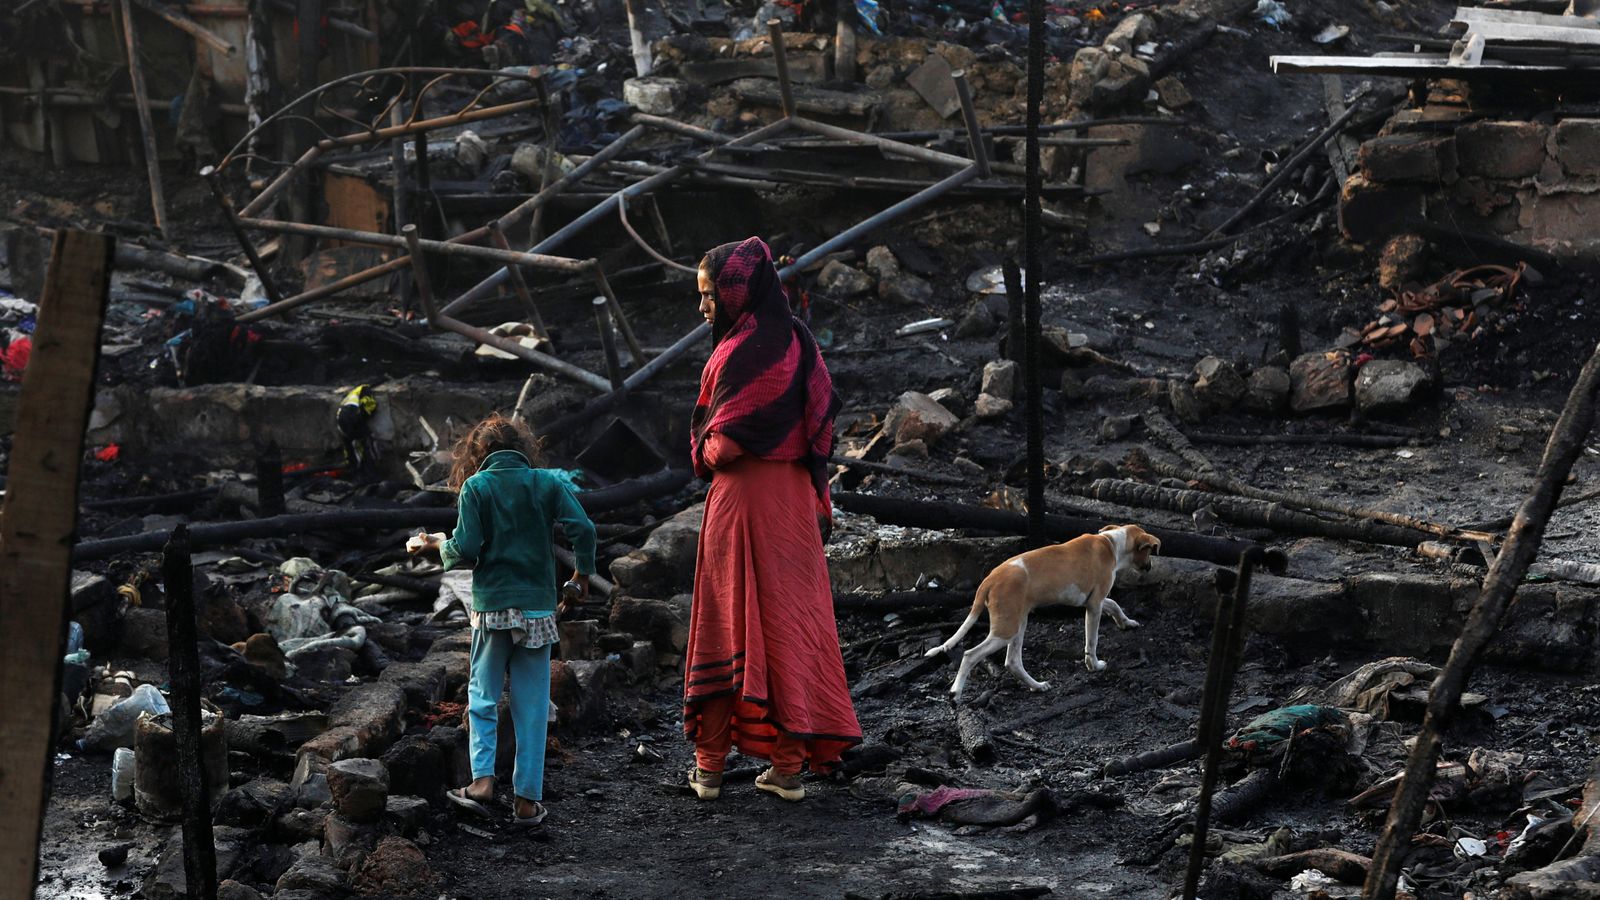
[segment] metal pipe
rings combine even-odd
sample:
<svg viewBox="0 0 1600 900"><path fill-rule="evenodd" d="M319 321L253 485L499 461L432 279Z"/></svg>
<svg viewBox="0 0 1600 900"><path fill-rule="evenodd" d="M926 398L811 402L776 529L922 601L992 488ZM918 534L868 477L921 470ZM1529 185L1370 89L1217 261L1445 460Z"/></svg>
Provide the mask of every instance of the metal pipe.
<svg viewBox="0 0 1600 900"><path fill-rule="evenodd" d="M965 168L974 162L970 159L917 146L816 121L804 117L795 119L793 123L797 129L822 136L859 144L876 146L887 155L894 155L951 168Z"/></svg>
<svg viewBox="0 0 1600 900"><path fill-rule="evenodd" d="M410 266L412 259L408 256L401 256L374 267L346 276L335 281L303 292L266 307L238 316L236 322L249 323L280 314L382 277Z"/></svg>
<svg viewBox="0 0 1600 900"><path fill-rule="evenodd" d="M795 117L796 111L792 84L788 64L781 23L780 19L772 18L767 23L780 87L782 111L787 120Z"/></svg>
<svg viewBox="0 0 1600 900"><path fill-rule="evenodd" d="M328 27L332 30L351 35L369 43L377 43L379 39L377 34L347 19L341 18L328 11L326 15ZM280 11L294 15L297 11L293 4L285 0L269 0L268 5Z"/></svg>
<svg viewBox="0 0 1600 900"><path fill-rule="evenodd" d="M277 194L287 187L293 177L319 157L324 150L321 146L313 144L287 169L280 173L253 199L240 212L241 217L247 218L259 215Z"/></svg>
<svg viewBox="0 0 1600 900"><path fill-rule="evenodd" d="M566 226L532 247L529 252L543 253L558 247L590 225L610 214L621 195L638 196L665 185L689 171L688 165L681 165L629 186L607 197ZM506 271L502 268L471 288L446 307L444 312L448 314L484 297L508 278ZM729 145L744 145L757 143L786 130L790 124L788 120L782 120L762 127L732 140ZM721 148L711 148L701 159L714 154ZM590 158L592 162L601 157L605 150ZM558 187L563 183L559 181L552 188Z"/></svg>
<svg viewBox="0 0 1600 900"><path fill-rule="evenodd" d="M973 98L964 71L959 70L952 73L952 80L956 89L963 113L972 158L979 171L979 177L988 177L990 173L990 165Z"/></svg>
<svg viewBox="0 0 1600 900"><path fill-rule="evenodd" d="M528 314L532 323L542 336L548 337L549 333L539 309L533 300L519 266L508 266L514 292ZM510 252L510 247L502 229L497 221L491 221L487 226L493 243L499 249Z"/></svg>
<svg viewBox="0 0 1600 900"><path fill-rule="evenodd" d="M220 175L213 166L206 166L199 173L206 182L250 265L260 280L264 291L272 304L280 303L283 298L269 274L268 268L260 257L253 243L245 233L231 201L220 183Z"/></svg>
<svg viewBox="0 0 1600 900"><path fill-rule="evenodd" d="M623 311L619 301L602 268L597 263L592 270L597 286L608 303L613 317L627 344L636 366L642 366L646 360L646 356L639 341Z"/></svg>
<svg viewBox="0 0 1600 900"><path fill-rule="evenodd" d="M448 115L397 126L389 126L355 134L321 140L316 144L327 149L387 140L397 136L417 134L461 124L518 113L541 105L542 101L538 99L530 99L495 106L462 111Z"/></svg>
<svg viewBox="0 0 1600 900"><path fill-rule="evenodd" d="M206 43L226 55L231 55L237 50L235 46L180 12L169 8L156 0L133 0L139 5L202 42Z"/></svg>
<svg viewBox="0 0 1600 900"><path fill-rule="evenodd" d="M417 235L417 226L413 223L403 226L404 242L407 246L412 264L413 281L424 310L426 319L431 326L436 327L437 312L434 296L425 258L421 254L420 240Z"/></svg>
<svg viewBox="0 0 1600 900"><path fill-rule="evenodd" d="M607 309L609 301L605 296L593 298L592 305L598 330L604 353L607 371L612 391L620 390L624 383L615 337Z"/></svg>
<svg viewBox="0 0 1600 900"><path fill-rule="evenodd" d="M690 137L700 141L717 145L727 144L734 139L730 136L668 118L637 112L633 112L629 119L637 125L643 125L653 128Z"/></svg>
<svg viewBox="0 0 1600 900"><path fill-rule="evenodd" d="M609 392L612 386L607 380L588 371L558 358L524 346L518 342L439 313L432 319L435 327L454 332L522 359L555 374L564 376L600 392Z"/></svg>
<svg viewBox="0 0 1600 900"><path fill-rule="evenodd" d="M584 273L593 267L592 261L473 245L459 242L418 239L418 245L427 252L453 257L479 259L506 264L522 265L571 273ZM241 218L243 226L281 233L332 239L373 246L407 249L410 245L405 237L333 227L267 219Z"/></svg>
<svg viewBox="0 0 1600 900"><path fill-rule="evenodd" d="M861 236L887 222L904 215L948 193L954 189L978 177L978 169L969 162L968 167L956 173L920 192L885 209L808 251L779 272L780 278L786 280L804 269L813 262L842 246L850 244Z"/></svg>

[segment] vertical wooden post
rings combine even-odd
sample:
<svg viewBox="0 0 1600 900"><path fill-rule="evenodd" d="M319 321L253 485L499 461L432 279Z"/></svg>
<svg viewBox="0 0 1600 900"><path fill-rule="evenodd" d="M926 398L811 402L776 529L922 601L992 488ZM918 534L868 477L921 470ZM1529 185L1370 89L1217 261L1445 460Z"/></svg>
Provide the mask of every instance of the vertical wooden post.
<svg viewBox="0 0 1600 900"><path fill-rule="evenodd" d="M408 245L414 286L423 306L429 326L437 328L435 321L437 310L426 260L420 249L416 223L405 225L402 231Z"/></svg>
<svg viewBox="0 0 1600 900"><path fill-rule="evenodd" d="M1040 291L1043 272L1042 257L1042 176L1039 138L1044 81L1044 0L1028 0L1027 84L1025 164L1024 242L1025 353L1023 358L1028 482L1029 539L1033 546L1043 546L1045 521L1042 394L1040 349L1041 325Z"/></svg>
<svg viewBox="0 0 1600 900"><path fill-rule="evenodd" d="M165 239L170 238L159 164L159 158L142 65L139 59L139 44L132 17L130 0L121 0L121 10L129 73L142 139L155 223Z"/></svg>
<svg viewBox="0 0 1600 900"><path fill-rule="evenodd" d="M216 900L218 888L209 791L202 748L201 678L197 639L197 616L187 526L178 525L163 550L162 572L166 603L172 714L183 815L182 833L186 883L189 897L198 900Z"/></svg>
<svg viewBox="0 0 1600 900"><path fill-rule="evenodd" d="M626 317L618 299L600 265L596 263L593 271L596 282L604 298L608 303L611 315L634 359L633 363L636 368L645 365L647 359L640 342Z"/></svg>
<svg viewBox="0 0 1600 900"><path fill-rule="evenodd" d="M839 81L854 82L857 78L857 41L854 26L855 14L853 0L837 0L834 58L834 78Z"/></svg>
<svg viewBox="0 0 1600 900"><path fill-rule="evenodd" d="M269 441L258 454L256 463L257 505L257 514L263 517L280 515L286 512L281 452L275 441Z"/></svg>
<svg viewBox="0 0 1600 900"><path fill-rule="evenodd" d="M85 431L93 394L100 331L112 267L114 240L105 235L63 230L56 233L34 338L34 352L23 378L0 530L0 631L7 643L0 655L0 681L9 692L1 720L6 737L0 748L0 854L0 897L32 897L37 873L37 850L48 781L70 575L70 552L76 520L78 480Z"/></svg>
<svg viewBox="0 0 1600 900"><path fill-rule="evenodd" d="M792 84L787 59L781 21L775 18L767 22L779 83L782 109L785 118L793 118L796 114Z"/></svg>
<svg viewBox="0 0 1600 900"><path fill-rule="evenodd" d="M634 6L641 0L624 0L627 21L630 38L632 55L635 63L637 76L642 77L648 76L653 68L651 48L639 25Z"/></svg>

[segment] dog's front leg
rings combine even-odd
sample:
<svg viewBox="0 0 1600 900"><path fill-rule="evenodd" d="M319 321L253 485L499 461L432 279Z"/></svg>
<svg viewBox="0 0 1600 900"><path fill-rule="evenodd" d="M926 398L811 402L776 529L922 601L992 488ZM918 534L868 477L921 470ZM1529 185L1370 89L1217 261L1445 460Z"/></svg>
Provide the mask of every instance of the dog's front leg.
<svg viewBox="0 0 1600 900"><path fill-rule="evenodd" d="M1104 611L1110 615L1121 630L1128 630L1140 628L1140 623L1125 614L1125 613L1117 602L1108 597L1102 601Z"/></svg>
<svg viewBox="0 0 1600 900"><path fill-rule="evenodd" d="M1106 664L1097 657L1098 634L1103 608L1104 596L1090 598L1085 607L1085 648L1084 663L1087 670L1091 672L1099 672L1105 670Z"/></svg>

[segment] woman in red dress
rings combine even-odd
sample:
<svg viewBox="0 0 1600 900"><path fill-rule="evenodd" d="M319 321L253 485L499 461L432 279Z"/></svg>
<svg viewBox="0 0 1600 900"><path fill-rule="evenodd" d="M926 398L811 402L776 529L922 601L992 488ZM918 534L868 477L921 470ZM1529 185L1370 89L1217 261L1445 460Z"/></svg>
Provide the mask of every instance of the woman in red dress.
<svg viewBox="0 0 1600 900"><path fill-rule="evenodd" d="M812 334L793 314L766 244L754 237L712 249L698 267L701 311L713 327L714 350L705 367L691 425L692 457L698 475L711 478L698 550L685 673L685 733L696 744L696 763L688 782L702 800L719 797L725 758L731 747L772 763L756 780L757 787L791 801L803 799L802 765L823 773L836 765L843 750L862 740L844 672L823 545L831 520L827 470L839 400Z"/></svg>

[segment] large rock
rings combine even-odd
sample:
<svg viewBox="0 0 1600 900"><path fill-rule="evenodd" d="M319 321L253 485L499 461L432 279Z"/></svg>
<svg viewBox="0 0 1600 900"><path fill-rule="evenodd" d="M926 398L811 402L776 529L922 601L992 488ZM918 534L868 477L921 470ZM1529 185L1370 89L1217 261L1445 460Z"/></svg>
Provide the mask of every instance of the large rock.
<svg viewBox="0 0 1600 900"><path fill-rule="evenodd" d="M1355 385L1355 396L1357 407L1366 413L1385 412L1403 409L1415 403L1431 386L1431 378L1423 367L1415 363L1397 360L1370 360L1360 368Z"/></svg>
<svg viewBox="0 0 1600 900"><path fill-rule="evenodd" d="M1263 366L1252 371L1246 382L1246 395L1244 400L1246 408L1253 412L1264 415L1276 415L1281 413L1287 408L1292 386L1291 376L1287 370L1276 366Z"/></svg>
<svg viewBox="0 0 1600 900"><path fill-rule="evenodd" d="M217 893L217 900L262 900L262 895L251 886L226 878L219 883Z"/></svg>
<svg viewBox="0 0 1600 900"><path fill-rule="evenodd" d="M294 804L294 790L286 783L266 778L259 778L225 792L218 801L213 814L213 824L251 829L260 827L270 822Z"/></svg>
<svg viewBox="0 0 1600 900"><path fill-rule="evenodd" d="M276 882L274 898L290 891L304 891L316 896L335 898L343 896L347 893L348 883L344 872L338 869L332 860L316 854L308 854L300 857Z"/></svg>
<svg viewBox="0 0 1600 900"><path fill-rule="evenodd" d="M938 388L927 396L959 418L965 415L968 410L968 404L964 396L957 389L950 387Z"/></svg>
<svg viewBox="0 0 1600 900"><path fill-rule="evenodd" d="M1246 383L1231 363L1216 356L1206 356L1194 368L1195 377L1194 388L1196 395L1204 402L1220 410L1229 409L1242 401L1247 391Z"/></svg>
<svg viewBox="0 0 1600 900"><path fill-rule="evenodd" d="M121 649L126 655L158 661L165 661L169 654L166 615L163 610L136 606L126 612L122 625Z"/></svg>
<svg viewBox="0 0 1600 900"><path fill-rule="evenodd" d="M974 414L981 419L994 419L1002 417L1011 412L1014 407L1012 400L981 393L974 405Z"/></svg>
<svg viewBox="0 0 1600 900"><path fill-rule="evenodd" d="M611 577L623 591L639 593L667 593L688 587L692 584L698 546L698 539L704 517L704 503L684 510L660 525L652 532L642 547L614 561L610 568Z"/></svg>
<svg viewBox="0 0 1600 900"><path fill-rule="evenodd" d="M375 682L354 687L329 709L329 730L303 743L298 754L297 769L320 771L335 760L381 754L403 731L406 696L401 688L393 684Z"/></svg>
<svg viewBox="0 0 1600 900"><path fill-rule="evenodd" d="M1334 351L1325 353L1307 353L1295 359L1290 366L1291 392L1290 405L1295 412L1304 413L1342 408L1350 405L1351 381L1350 357L1342 352Z"/></svg>
<svg viewBox="0 0 1600 900"><path fill-rule="evenodd" d="M141 896L150 900L185 900L189 897L183 853L183 840L180 832L176 832L158 858L157 863L146 876L142 886ZM217 877L222 880L234 874L251 839L251 832L236 827L216 827L213 832Z"/></svg>
<svg viewBox="0 0 1600 900"><path fill-rule="evenodd" d="M627 633L649 641L659 650L665 652L682 653L686 647L689 621L689 600L685 594L668 601L620 596L614 600L609 625L613 630Z"/></svg>
<svg viewBox="0 0 1600 900"><path fill-rule="evenodd" d="M687 87L683 81L673 78L657 77L627 78L623 84L623 101L641 112L652 115L664 116L671 115L683 101Z"/></svg>
<svg viewBox="0 0 1600 900"><path fill-rule="evenodd" d="M1596 593L1593 588L1562 584L1526 584L1520 587L1501 627L1486 650L1486 659L1493 662L1548 671L1582 672L1591 659L1596 627Z"/></svg>
<svg viewBox="0 0 1600 900"><path fill-rule="evenodd" d="M1427 262L1427 241L1420 235L1409 233L1394 236L1385 245L1379 260L1379 286L1386 290L1397 292L1418 281L1423 277Z"/></svg>
<svg viewBox="0 0 1600 900"><path fill-rule="evenodd" d="M927 395L916 391L907 391L900 396L885 418L885 430L896 443L917 439L931 446L959 425L959 420L954 414Z"/></svg>
<svg viewBox="0 0 1600 900"><path fill-rule="evenodd" d="M558 708L558 723L562 728L580 731L591 731L608 725L609 721L605 714L609 692L626 681L628 674L620 662L608 660L583 660L565 661L559 660L552 663L551 698Z"/></svg>
<svg viewBox="0 0 1600 900"><path fill-rule="evenodd" d="M1451 137L1409 133L1379 136L1361 145L1358 158L1362 173L1371 181L1377 183L1405 182L1446 183L1455 180L1457 167L1455 142Z"/></svg>
<svg viewBox="0 0 1600 900"><path fill-rule="evenodd" d="M425 824L430 813L429 802L420 797L412 796L390 796L387 801L384 819L403 835L412 837Z"/></svg>
<svg viewBox="0 0 1600 900"><path fill-rule="evenodd" d="M302 677L327 684L335 684L347 681L351 676L357 657L357 652L344 647L330 646L320 646L307 649L293 656L292 660L297 674Z"/></svg>
<svg viewBox="0 0 1600 900"><path fill-rule="evenodd" d="M1170 382L1168 393L1168 401L1174 413L1181 421L1191 424L1200 424L1207 420L1214 412L1212 406L1201 399L1191 382L1181 379L1175 379Z"/></svg>
<svg viewBox="0 0 1600 900"><path fill-rule="evenodd" d="M433 743L427 735L411 734L402 738L383 755L382 761L389 774L389 790L395 793L441 800L444 791L457 785L449 781L451 773L446 765L446 755L442 747Z"/></svg>
<svg viewBox="0 0 1600 900"><path fill-rule="evenodd" d="M1460 171L1465 174L1504 179L1528 178L1538 174L1545 161L1546 130L1543 126L1530 122L1479 121L1463 125L1455 131Z"/></svg>
<svg viewBox="0 0 1600 900"><path fill-rule="evenodd" d="M831 260L822 270L817 279L816 288L822 293L837 297L853 297L866 294L874 288L874 282L869 275L839 260Z"/></svg>
<svg viewBox="0 0 1600 900"><path fill-rule="evenodd" d="M431 870L423 852L413 842L397 837L384 837L367 857L353 879L356 892L363 895L385 897L431 897L437 895L439 885L437 876Z"/></svg>
<svg viewBox="0 0 1600 900"><path fill-rule="evenodd" d="M994 360L985 364L982 375L980 393L996 398L1011 401L1015 401L1015 390L1019 369L1018 363L1013 360Z"/></svg>
<svg viewBox="0 0 1600 900"><path fill-rule="evenodd" d="M378 823L354 821L335 812L325 819L322 849L323 854L333 860L338 867L346 871L354 870L377 844L380 834Z"/></svg>
<svg viewBox="0 0 1600 900"><path fill-rule="evenodd" d="M878 296L888 301L908 305L925 305L933 299L932 286L919 276L903 271L899 262L888 248L880 246L870 249L866 258L866 267L878 281L877 290Z"/></svg>
<svg viewBox="0 0 1600 900"><path fill-rule="evenodd" d="M336 761L328 765L327 774L329 789L338 812L348 819L359 822L375 821L382 815L387 797L390 777L386 766L379 759L355 758Z"/></svg>

